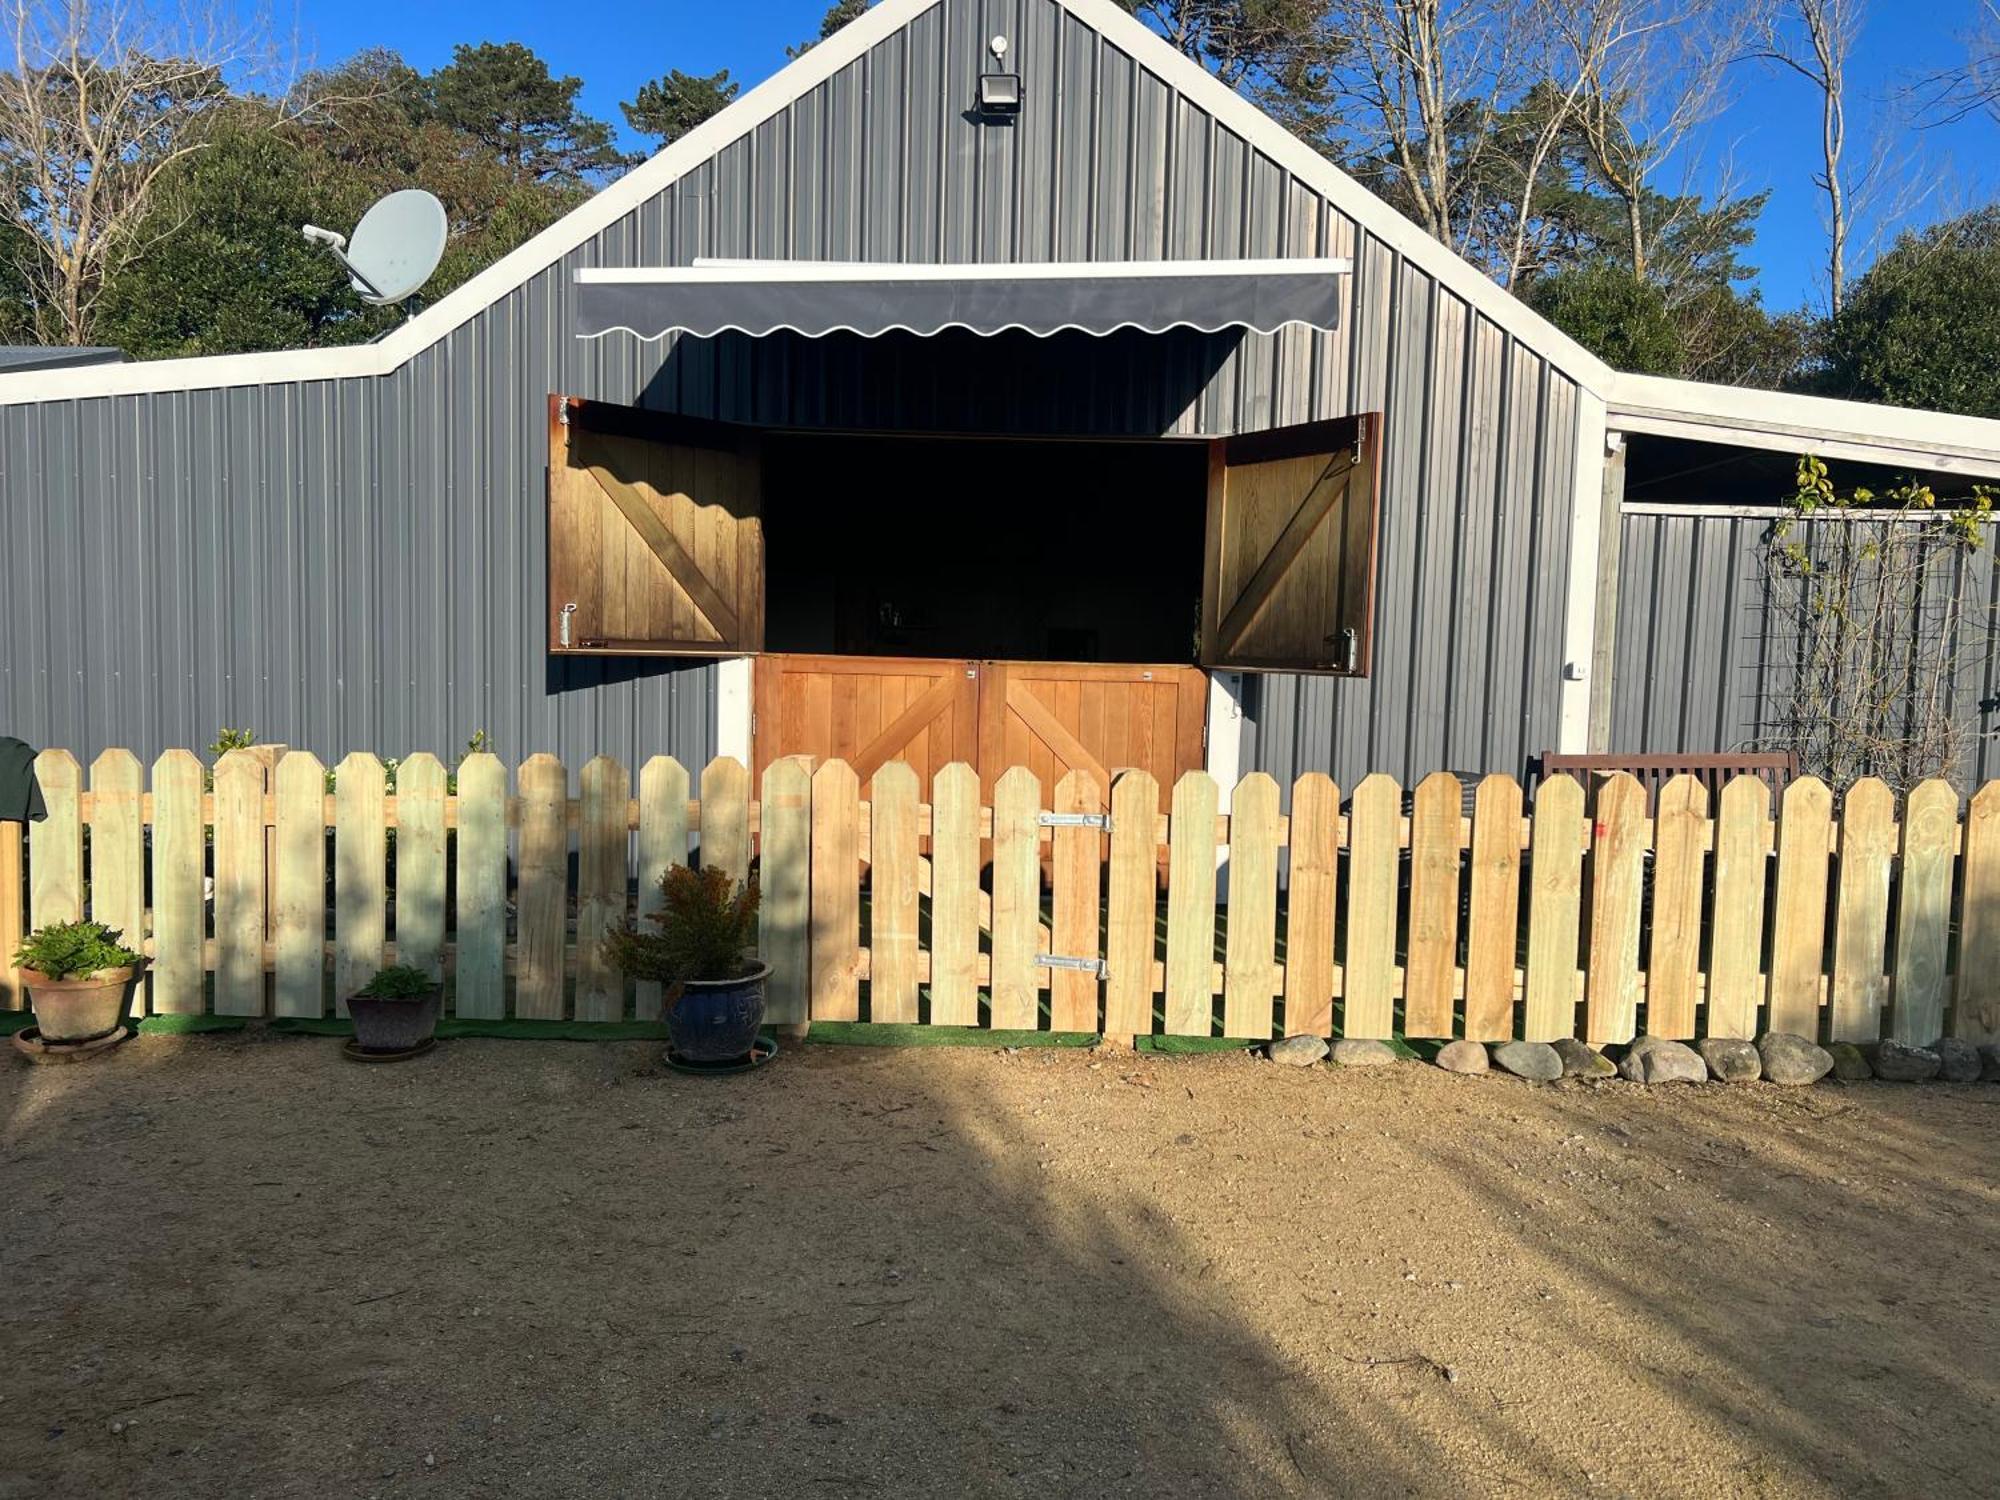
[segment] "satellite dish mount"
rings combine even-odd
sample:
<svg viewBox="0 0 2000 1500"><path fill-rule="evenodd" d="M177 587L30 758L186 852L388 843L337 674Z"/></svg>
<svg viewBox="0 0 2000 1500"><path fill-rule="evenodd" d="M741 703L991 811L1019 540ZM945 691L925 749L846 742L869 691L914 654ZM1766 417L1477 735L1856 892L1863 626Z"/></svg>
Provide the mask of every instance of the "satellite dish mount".
<svg viewBox="0 0 2000 1500"><path fill-rule="evenodd" d="M434 272L447 242L448 220L443 205L433 194L416 188L396 191L375 202L363 215L350 238L309 223L301 228L307 240L326 246L350 277L352 286L364 302L374 306L396 305L413 297Z"/></svg>

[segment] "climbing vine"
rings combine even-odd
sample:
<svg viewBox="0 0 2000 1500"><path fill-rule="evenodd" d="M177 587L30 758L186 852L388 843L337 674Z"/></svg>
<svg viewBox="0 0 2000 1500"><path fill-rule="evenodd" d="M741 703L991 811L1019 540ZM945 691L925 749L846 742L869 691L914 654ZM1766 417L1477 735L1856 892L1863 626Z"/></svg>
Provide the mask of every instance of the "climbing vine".
<svg viewBox="0 0 2000 1500"><path fill-rule="evenodd" d="M1943 500L1926 484L1908 481L1883 490L1837 489L1823 460L1801 456L1788 514L1775 521L1765 541L1767 667L1776 671L1766 690L1774 706L1762 747L1796 752L1803 771L1841 787L1862 776L1876 776L1901 789L1964 765L1976 730L1963 699L1992 649L1990 623L1977 593L1974 557L1988 546L1994 492L1975 485L1966 496Z"/></svg>

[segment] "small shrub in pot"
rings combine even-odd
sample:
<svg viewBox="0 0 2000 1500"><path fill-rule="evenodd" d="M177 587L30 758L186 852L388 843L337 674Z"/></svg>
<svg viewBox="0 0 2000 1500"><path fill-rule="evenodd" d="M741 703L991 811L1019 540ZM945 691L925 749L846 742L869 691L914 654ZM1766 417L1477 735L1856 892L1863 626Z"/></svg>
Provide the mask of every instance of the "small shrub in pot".
<svg viewBox="0 0 2000 1500"><path fill-rule="evenodd" d="M657 930L645 931L629 924L612 932L607 939L607 959L629 977L666 986L665 1014L675 1053L686 1061L719 1063L741 1059L751 1052L763 1019L768 968L754 953L759 892L755 879L739 884L717 866L698 871L672 865L662 879L662 909L645 919Z"/></svg>
<svg viewBox="0 0 2000 1500"><path fill-rule="evenodd" d="M431 1039L441 1012L442 985L423 970L401 965L381 969L347 1001L359 1049L371 1053L409 1052Z"/></svg>
<svg viewBox="0 0 2000 1500"><path fill-rule="evenodd" d="M22 969L42 1041L67 1045L91 1040L114 1032L125 1020L132 983L143 960L140 954L123 944L121 932L94 921L48 924L34 931L13 957L15 965Z"/></svg>

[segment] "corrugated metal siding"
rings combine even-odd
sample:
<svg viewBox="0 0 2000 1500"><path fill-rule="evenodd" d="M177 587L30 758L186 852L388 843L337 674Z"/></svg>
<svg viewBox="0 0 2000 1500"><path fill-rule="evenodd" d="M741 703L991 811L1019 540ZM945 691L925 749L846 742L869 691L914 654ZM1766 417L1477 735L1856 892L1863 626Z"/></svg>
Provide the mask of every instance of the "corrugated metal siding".
<svg viewBox="0 0 2000 1500"><path fill-rule="evenodd" d="M1787 644L1795 636L1775 615L1763 559L1772 516L1628 509L1622 520L1618 619L1610 749L1639 752L1715 752L1766 746L1787 691ZM2000 579L1990 546L1960 556L1956 566L1970 572L1960 658L1963 672L1951 705L1968 738L1969 757L1954 778L1966 787L2000 773L1993 736L2000 726L2000 660L1994 650L1993 621L2000 616ZM1794 521L1791 539L1818 546L1810 532L1856 523ZM1905 632L1934 627L1933 617L1914 607L1905 619Z"/></svg>
<svg viewBox="0 0 2000 1500"><path fill-rule="evenodd" d="M0 728L81 752L203 743L224 722L318 751L450 749L484 727L505 753L709 755L716 742L714 672L696 664L549 661L542 643L544 399L551 390L751 422L941 430L1213 434L1380 408L1388 414L1376 673L1367 683L1266 677L1249 697L1243 764L1279 773L1517 769L1555 737L1578 390L1569 380L1050 0L947 0L387 378L68 402L0 411L5 533L28 565L8 568ZM1352 255L1352 317L1334 334L1072 338L579 342L570 336L570 274L581 265L674 264L701 255L942 260ZM963 117L989 36L1000 32L1028 81L1027 106L1015 127L980 126Z"/></svg>

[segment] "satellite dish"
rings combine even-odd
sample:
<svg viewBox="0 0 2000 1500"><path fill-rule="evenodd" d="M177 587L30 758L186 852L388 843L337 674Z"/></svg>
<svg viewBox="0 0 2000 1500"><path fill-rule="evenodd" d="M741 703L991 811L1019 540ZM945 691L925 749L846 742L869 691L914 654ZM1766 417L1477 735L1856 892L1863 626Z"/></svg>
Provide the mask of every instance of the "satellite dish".
<svg viewBox="0 0 2000 1500"><path fill-rule="evenodd" d="M439 198L419 188L394 191L376 202L363 214L350 239L313 225L302 226L305 238L328 246L350 275L353 286L363 301L375 306L400 303L418 291L433 273L445 249L449 221Z"/></svg>

